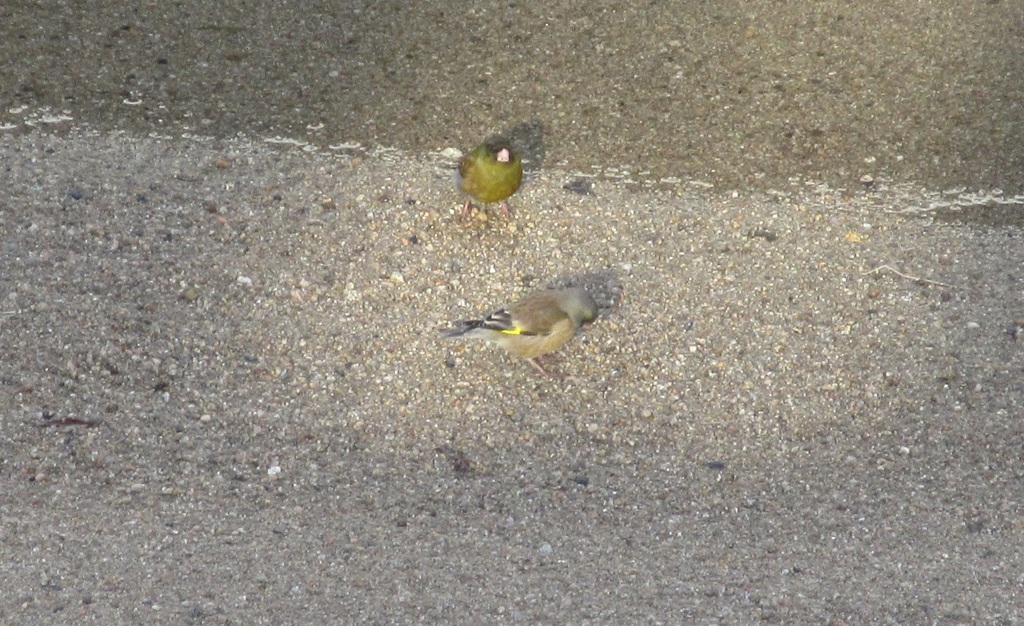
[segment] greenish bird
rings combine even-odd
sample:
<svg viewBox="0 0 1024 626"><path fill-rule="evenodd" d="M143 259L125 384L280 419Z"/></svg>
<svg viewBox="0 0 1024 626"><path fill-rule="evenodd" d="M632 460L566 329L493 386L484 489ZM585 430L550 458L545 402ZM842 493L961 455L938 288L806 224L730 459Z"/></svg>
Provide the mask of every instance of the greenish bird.
<svg viewBox="0 0 1024 626"><path fill-rule="evenodd" d="M469 196L462 210L462 216L469 215L472 199L484 203L501 202L501 210L506 217L510 216L510 208L506 200L515 193L521 184L523 171L521 159L513 150L509 142L502 138L495 138L484 142L462 158L456 173L456 184L460 191Z"/></svg>
<svg viewBox="0 0 1024 626"><path fill-rule="evenodd" d="M552 375L539 364L540 357L561 347L571 339L582 324L592 322L598 315L598 306L587 291L579 287L573 288L543 290L529 295L506 308L494 312L484 319L460 321L458 326L444 334L451 338L484 339L497 344L512 354L525 359L542 374Z"/></svg>

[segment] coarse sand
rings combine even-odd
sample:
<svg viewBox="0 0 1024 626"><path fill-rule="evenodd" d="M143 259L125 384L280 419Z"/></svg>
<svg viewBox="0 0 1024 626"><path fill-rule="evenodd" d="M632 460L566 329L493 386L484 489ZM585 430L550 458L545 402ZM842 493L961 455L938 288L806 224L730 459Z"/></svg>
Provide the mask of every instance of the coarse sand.
<svg viewBox="0 0 1024 626"><path fill-rule="evenodd" d="M86 131L57 134L0 135L0 405L0 621L12 624L410 624L742 624L1012 624L1024 621L1024 298L1020 226L935 220L928 199L882 185L839 190L799 183L776 191L638 190L549 168L531 173L506 221L496 210L462 221L447 156L305 150L244 139L161 138ZM448 343L440 337L450 321L489 311L532 289L569 283L588 287L601 305L601 317L561 350L553 379L489 346Z"/></svg>
<svg viewBox="0 0 1024 626"><path fill-rule="evenodd" d="M567 624L1024 625L1024 4L1016 0L795 0L523 1L251 0L160 2L4 0L0 10L0 625ZM537 288L583 285L600 305L600 316L544 364L560 376L547 378L496 348L443 339L453 321L486 314ZM525 161L526 179L508 220L491 206L462 219L452 170L459 155L493 133L507 134Z"/></svg>

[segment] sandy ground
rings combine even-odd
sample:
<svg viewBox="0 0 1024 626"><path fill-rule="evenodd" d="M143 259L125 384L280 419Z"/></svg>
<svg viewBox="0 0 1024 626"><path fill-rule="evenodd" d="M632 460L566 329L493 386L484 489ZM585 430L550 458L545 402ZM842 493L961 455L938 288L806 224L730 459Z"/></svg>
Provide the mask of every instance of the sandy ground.
<svg viewBox="0 0 1024 626"><path fill-rule="evenodd" d="M4 138L0 325L2 430L2 611L8 623L944 623L1018 623L1024 606L1024 460L1021 233L1015 226L954 226L899 213L885 191L832 194L798 187L785 194L709 195L631 192L599 181L588 196L569 192L555 169L533 176L515 200L516 218L460 221L448 163L425 158L345 157L242 141L141 139L121 135L51 136ZM533 287L571 283L589 286L602 304L602 317L562 351L556 381L487 346L451 344L438 335L450 320L486 312Z"/></svg>
<svg viewBox="0 0 1024 626"><path fill-rule="evenodd" d="M0 624L1024 624L1024 167L1024 9L1019 2L763 2L553 3L311 2L81 3L40 0L0 4L0 581ZM536 288L569 284L587 286L601 305L601 317L559 352L552 380L490 346L451 343L440 336L452 321L486 313ZM529 162L512 221L493 210L462 221L451 177L454 152L497 130L512 133Z"/></svg>

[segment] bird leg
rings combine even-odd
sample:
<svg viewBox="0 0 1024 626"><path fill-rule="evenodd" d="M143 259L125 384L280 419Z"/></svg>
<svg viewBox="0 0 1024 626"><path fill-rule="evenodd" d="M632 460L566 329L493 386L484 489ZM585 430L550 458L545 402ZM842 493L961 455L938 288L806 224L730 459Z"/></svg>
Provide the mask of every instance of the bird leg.
<svg viewBox="0 0 1024 626"><path fill-rule="evenodd" d="M501 209L503 214L506 218L511 217L511 210L509 206L507 201L502 201L501 205Z"/></svg>
<svg viewBox="0 0 1024 626"><path fill-rule="evenodd" d="M467 199L463 207L461 215L464 217L469 216L471 211L471 200Z"/></svg>
<svg viewBox="0 0 1024 626"><path fill-rule="evenodd" d="M540 356L532 359L528 359L528 362L536 369L545 376L553 378L560 378L560 375L555 373L550 372L543 367L540 363Z"/></svg>

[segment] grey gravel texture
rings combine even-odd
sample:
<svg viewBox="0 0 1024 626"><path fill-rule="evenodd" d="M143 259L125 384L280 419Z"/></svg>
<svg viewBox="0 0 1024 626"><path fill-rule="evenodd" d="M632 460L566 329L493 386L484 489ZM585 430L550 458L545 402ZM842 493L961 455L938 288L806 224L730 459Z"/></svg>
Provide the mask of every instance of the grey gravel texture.
<svg viewBox="0 0 1024 626"><path fill-rule="evenodd" d="M19 0L0 4L0 601L0 624L1019 624L1024 620L1024 147L1022 134L1024 7L1020 2L511 2L97 3ZM492 347L442 338L451 321L484 314L539 287L585 285L601 305L600 317L558 352L551 379ZM457 153L497 130L511 135L526 157L527 179L507 220L492 208L462 220L451 176Z"/></svg>
<svg viewBox="0 0 1024 626"><path fill-rule="evenodd" d="M0 392L3 396L0 611L10 623L986 623L1019 623L1024 605L1024 416L1020 230L1012 226L957 226L896 214L885 191L835 193L795 186L789 193L714 195L633 192L599 181L586 196L565 190L566 175L552 169L533 176L516 197L516 219L461 220L449 163L427 158L346 157L244 142L97 135L68 138L41 133L2 140ZM448 343L438 333L450 320L485 312L530 289L555 284L587 284L602 305L602 317L560 352L560 379L548 379L489 346Z"/></svg>

